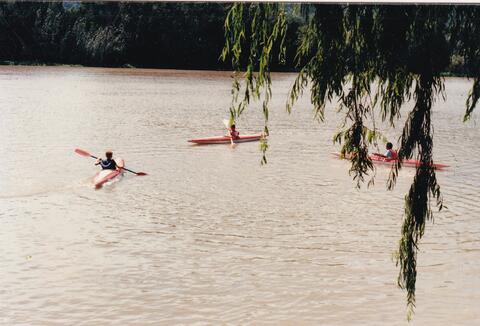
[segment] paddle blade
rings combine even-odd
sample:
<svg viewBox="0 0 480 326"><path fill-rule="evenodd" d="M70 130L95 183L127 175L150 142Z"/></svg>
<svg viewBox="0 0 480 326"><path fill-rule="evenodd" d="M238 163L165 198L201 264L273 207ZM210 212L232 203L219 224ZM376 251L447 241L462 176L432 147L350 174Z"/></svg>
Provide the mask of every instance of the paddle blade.
<svg viewBox="0 0 480 326"><path fill-rule="evenodd" d="M75 148L75 152L80 155L83 156L85 156L90 157L91 155L91 154L83 150L77 148L76 150Z"/></svg>
<svg viewBox="0 0 480 326"><path fill-rule="evenodd" d="M147 176L148 174L144 172L139 172L135 174L138 176Z"/></svg>

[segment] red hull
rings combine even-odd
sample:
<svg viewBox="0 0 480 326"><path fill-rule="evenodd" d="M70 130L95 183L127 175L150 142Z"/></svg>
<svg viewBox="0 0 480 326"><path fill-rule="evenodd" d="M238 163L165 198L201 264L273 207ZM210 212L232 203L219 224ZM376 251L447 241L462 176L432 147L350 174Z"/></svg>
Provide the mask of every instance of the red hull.
<svg viewBox="0 0 480 326"><path fill-rule="evenodd" d="M383 157L374 155L370 155L370 158L374 163L379 164L393 165L397 160L388 159ZM412 159L402 160L402 166L416 167L421 165L421 162L417 160ZM442 169L450 166L444 164L434 163L433 166L436 169ZM341 153L332 153L334 156L341 157ZM344 157L348 159L348 156Z"/></svg>
<svg viewBox="0 0 480 326"><path fill-rule="evenodd" d="M188 142L190 142L198 144L230 144L231 142L230 137L226 136L218 136L216 137L212 137L193 139L188 140ZM240 143L245 142L258 141L262 138L262 134L255 134L251 135L242 135L238 138L233 140L234 143Z"/></svg>

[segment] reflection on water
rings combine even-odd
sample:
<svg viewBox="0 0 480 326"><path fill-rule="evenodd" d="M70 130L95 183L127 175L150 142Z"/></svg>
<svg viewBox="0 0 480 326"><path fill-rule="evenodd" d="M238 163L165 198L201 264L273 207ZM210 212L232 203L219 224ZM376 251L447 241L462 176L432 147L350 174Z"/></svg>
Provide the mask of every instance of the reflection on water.
<svg viewBox="0 0 480 326"><path fill-rule="evenodd" d="M240 144L233 149L228 145L193 146L186 142L188 138L222 135L230 101L230 78L228 73L115 69L0 67L0 167L0 252L2 259L0 283L0 323L37 325L64 324L113 325L232 324L343 324L405 324L405 293L396 288L397 269L392 259L400 233L404 197L415 170L404 168L394 191L385 191L388 167L378 166L375 187L357 191L348 173L349 164L329 156L335 149L330 140L341 119L328 107L326 124L313 123L307 94L289 117L283 105L294 75L275 75L272 107L269 164L261 168L257 143ZM480 164L478 114L467 125L461 122L465 99L471 83L463 79L446 79L447 102L438 102L434 110L436 161L451 165L450 169L438 173L447 208L435 215L435 224L429 223L421 248L417 286L417 311L412 325L478 324L480 295L480 225L477 219L480 212ZM73 154L77 146L100 156L107 148L126 161L127 168L148 172L148 177L125 176L122 180L95 192L90 181L96 170L93 160ZM261 112L256 105L238 124L241 133L261 131ZM400 133L400 128L386 130L386 135L395 142Z"/></svg>

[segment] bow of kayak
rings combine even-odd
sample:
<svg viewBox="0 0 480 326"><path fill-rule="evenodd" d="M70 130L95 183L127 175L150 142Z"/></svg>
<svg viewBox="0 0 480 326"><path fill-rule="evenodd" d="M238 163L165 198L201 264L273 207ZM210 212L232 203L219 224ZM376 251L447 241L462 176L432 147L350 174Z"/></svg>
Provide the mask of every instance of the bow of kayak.
<svg viewBox="0 0 480 326"><path fill-rule="evenodd" d="M373 163L380 164L393 165L398 160L390 159L386 158L386 157L375 155L371 155L369 156ZM407 159L402 161L402 165L404 166L417 167L423 164L419 161L414 159ZM432 166L436 169L441 169L449 167L449 165L437 163L433 163ZM349 158L349 155L344 155L346 156L342 157L342 154L337 152L333 152L332 155L333 155L340 158Z"/></svg>
<svg viewBox="0 0 480 326"><path fill-rule="evenodd" d="M115 170L103 170L99 172L94 176L93 183L96 189L100 188L107 182L123 174L124 160L122 159L116 159L115 162L117 163L117 167L119 167Z"/></svg>
<svg viewBox="0 0 480 326"><path fill-rule="evenodd" d="M192 139L191 139L187 141L193 143L198 144L230 144L231 142L231 138L227 136L217 136L215 137L211 137ZM240 135L237 139L233 139L234 144L235 143L240 143L247 142L258 141L262 138L262 134L254 134L250 135Z"/></svg>

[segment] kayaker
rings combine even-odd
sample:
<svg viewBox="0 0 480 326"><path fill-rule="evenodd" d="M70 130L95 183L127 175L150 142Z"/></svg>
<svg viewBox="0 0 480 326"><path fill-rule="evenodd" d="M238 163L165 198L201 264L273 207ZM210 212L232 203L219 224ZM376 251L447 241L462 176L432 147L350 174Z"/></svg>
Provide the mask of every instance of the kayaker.
<svg viewBox="0 0 480 326"><path fill-rule="evenodd" d="M239 137L239 132L237 131L236 130L235 124L232 124L230 127L229 132L229 136L233 139L238 139Z"/></svg>
<svg viewBox="0 0 480 326"><path fill-rule="evenodd" d="M393 144L390 142L389 141L386 145L386 150L385 154L375 153L374 154L374 155L383 157L390 160L396 160L398 157L397 151L393 150Z"/></svg>
<svg viewBox="0 0 480 326"><path fill-rule="evenodd" d="M112 159L113 155L113 152L109 151L105 152L106 160L102 160L100 157L95 164L96 165L101 165L102 169L104 170L108 169L111 170L115 170L117 169L117 165L115 161Z"/></svg>

